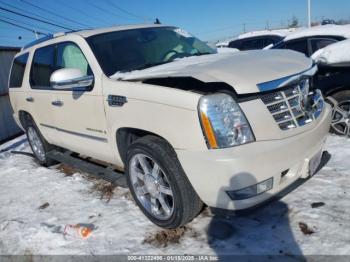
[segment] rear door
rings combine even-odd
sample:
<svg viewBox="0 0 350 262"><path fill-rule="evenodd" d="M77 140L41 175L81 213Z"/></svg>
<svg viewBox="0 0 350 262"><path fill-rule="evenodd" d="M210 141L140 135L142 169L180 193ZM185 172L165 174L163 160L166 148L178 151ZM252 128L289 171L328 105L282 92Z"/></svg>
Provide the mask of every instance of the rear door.
<svg viewBox="0 0 350 262"><path fill-rule="evenodd" d="M53 101L54 95L53 91L50 85L50 77L55 69L55 45L50 45L36 49L33 56L29 79L30 87L27 93L26 101L28 109L34 119L36 124L48 142L57 145L61 143L55 128L54 109L51 103Z"/></svg>

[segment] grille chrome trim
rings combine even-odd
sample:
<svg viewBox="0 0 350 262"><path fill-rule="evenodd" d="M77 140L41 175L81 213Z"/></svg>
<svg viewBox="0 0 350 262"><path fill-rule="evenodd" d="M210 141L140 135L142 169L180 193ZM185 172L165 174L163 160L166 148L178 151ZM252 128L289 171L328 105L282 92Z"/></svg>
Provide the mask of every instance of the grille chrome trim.
<svg viewBox="0 0 350 262"><path fill-rule="evenodd" d="M276 92L276 91L262 95L261 99L277 124L281 130L288 130L300 127L309 124L318 118L323 110L324 106L324 100L321 92L317 90L310 92L305 88L307 79L303 79L298 83L283 90Z"/></svg>

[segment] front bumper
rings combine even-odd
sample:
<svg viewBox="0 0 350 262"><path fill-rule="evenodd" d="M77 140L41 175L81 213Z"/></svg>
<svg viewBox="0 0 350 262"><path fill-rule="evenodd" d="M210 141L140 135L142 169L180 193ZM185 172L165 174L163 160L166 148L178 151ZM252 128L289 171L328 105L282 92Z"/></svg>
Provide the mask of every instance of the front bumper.
<svg viewBox="0 0 350 262"><path fill-rule="evenodd" d="M240 210L249 208L257 205L272 197L287 187L300 178L307 178L309 175L309 161L323 149L329 129L331 121L331 107L327 104L315 127L305 132L289 138L279 140L261 141L232 148L215 150L199 151L176 150L177 155L192 185L203 202L211 207L232 210ZM251 198L242 200L231 200L226 191L232 191L241 189L261 182L272 177L273 177L273 188L266 192Z"/></svg>

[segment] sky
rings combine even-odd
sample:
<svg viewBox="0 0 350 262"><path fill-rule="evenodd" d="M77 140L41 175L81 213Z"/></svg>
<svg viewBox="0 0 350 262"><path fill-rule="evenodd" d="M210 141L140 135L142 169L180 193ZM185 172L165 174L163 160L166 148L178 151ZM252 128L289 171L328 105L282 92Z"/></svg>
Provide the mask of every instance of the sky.
<svg viewBox="0 0 350 262"><path fill-rule="evenodd" d="M45 34L66 31L70 29L77 29L101 27L123 24L134 24L152 22L157 18L164 24L179 26L205 41L213 41L220 40L237 35L245 31L285 27L294 16L298 18L301 24L306 25L307 17L307 0L171 0L46 0L0 0L0 46L22 46L36 39L32 30ZM325 19L350 19L350 0L312 0L312 21L318 21ZM26 18L7 11L12 11L52 23L48 24ZM1 20L25 27L24 29L6 23Z"/></svg>

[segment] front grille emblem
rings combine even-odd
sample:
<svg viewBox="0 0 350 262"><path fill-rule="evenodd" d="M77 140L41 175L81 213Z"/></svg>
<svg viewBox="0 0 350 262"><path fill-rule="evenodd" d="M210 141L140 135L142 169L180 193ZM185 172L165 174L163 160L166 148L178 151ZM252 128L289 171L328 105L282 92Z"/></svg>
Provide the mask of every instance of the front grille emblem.
<svg viewBox="0 0 350 262"><path fill-rule="evenodd" d="M287 130L303 126L313 121L318 118L322 111L324 106L324 100L321 92L317 90L310 92L309 87L309 79L303 79L298 83L288 88L283 89L283 90L266 94L261 97L262 100L278 125L281 130Z"/></svg>

